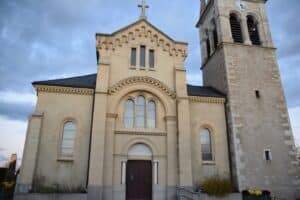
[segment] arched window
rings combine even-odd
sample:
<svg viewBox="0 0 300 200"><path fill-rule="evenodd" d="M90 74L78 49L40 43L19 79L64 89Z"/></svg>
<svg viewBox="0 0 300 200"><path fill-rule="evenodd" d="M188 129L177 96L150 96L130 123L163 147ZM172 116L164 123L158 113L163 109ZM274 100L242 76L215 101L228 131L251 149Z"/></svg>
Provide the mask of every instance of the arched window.
<svg viewBox="0 0 300 200"><path fill-rule="evenodd" d="M236 14L231 13L233 14L230 14L230 21L232 36L234 42L239 43L243 43L243 38L241 26L240 21L236 15Z"/></svg>
<svg viewBox="0 0 300 200"><path fill-rule="evenodd" d="M150 128L155 128L156 126L156 105L154 101L152 100L148 102L147 109L147 127Z"/></svg>
<svg viewBox="0 0 300 200"><path fill-rule="evenodd" d="M124 123L125 127L128 128L133 128L134 124L134 101L130 99L126 101L125 106Z"/></svg>
<svg viewBox="0 0 300 200"><path fill-rule="evenodd" d="M76 132L76 126L74 122L71 121L64 123L63 132L61 146L61 155L64 156L72 156L74 152L74 147Z"/></svg>
<svg viewBox="0 0 300 200"><path fill-rule="evenodd" d="M256 21L253 17L253 16L248 15L250 16L247 16L247 23L249 35L251 41L253 45L259 45L261 44L260 40L259 33Z"/></svg>
<svg viewBox="0 0 300 200"><path fill-rule="evenodd" d="M145 98L143 96L139 96L137 97L136 106L136 115L135 117L136 127L140 128L144 128L145 126Z"/></svg>
<svg viewBox="0 0 300 200"><path fill-rule="evenodd" d="M213 159L212 143L211 134L209 130L207 129L203 129L200 133L201 146L202 158L203 161L212 161Z"/></svg>
<svg viewBox="0 0 300 200"><path fill-rule="evenodd" d="M212 22L212 30L213 38L214 50L216 50L218 45L218 38L217 27L214 19Z"/></svg>
<svg viewBox="0 0 300 200"><path fill-rule="evenodd" d="M205 40L206 44L207 56L208 59L210 57L211 51L211 45L210 44L209 33L207 29L205 35L206 33L206 42Z"/></svg>

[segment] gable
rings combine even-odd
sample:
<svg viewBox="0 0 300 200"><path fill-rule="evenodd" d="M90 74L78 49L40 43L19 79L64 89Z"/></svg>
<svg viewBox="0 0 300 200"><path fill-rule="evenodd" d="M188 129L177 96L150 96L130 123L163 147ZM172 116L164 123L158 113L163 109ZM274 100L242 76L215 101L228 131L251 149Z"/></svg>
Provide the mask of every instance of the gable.
<svg viewBox="0 0 300 200"><path fill-rule="evenodd" d="M171 56L175 55L176 56L187 57L187 46L188 44L184 42L176 41L146 20L142 19L131 24L112 33L111 34L97 33L96 36L97 43L96 44L98 49L113 50L124 45L137 38L140 37L150 38L151 42L153 42L156 46L160 47L165 51L169 52Z"/></svg>

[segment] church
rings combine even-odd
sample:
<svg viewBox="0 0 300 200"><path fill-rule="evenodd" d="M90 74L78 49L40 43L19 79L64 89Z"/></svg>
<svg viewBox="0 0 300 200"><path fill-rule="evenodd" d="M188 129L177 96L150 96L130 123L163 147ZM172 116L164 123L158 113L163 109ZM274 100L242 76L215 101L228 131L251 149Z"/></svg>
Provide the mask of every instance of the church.
<svg viewBox="0 0 300 200"><path fill-rule="evenodd" d="M300 185L300 178L296 176L298 163L296 156L296 151L276 56L276 49L273 44L266 12L266 0L201 0L200 19L196 26L199 31L202 63L199 67L203 74L203 86L196 86L187 84L185 62L188 55L188 44L170 37L151 23L146 16L147 5L142 0L140 19L111 33L96 33L97 70L95 74L84 75L68 78L33 82L37 97L36 107L29 120L22 164L16 187L16 194L48 192L63 193L84 193L87 200L155 200L176 199L177 187L193 189L199 188L206 179L217 176L230 180L234 186L236 192L254 188L270 191L279 198L293 200Z"/></svg>

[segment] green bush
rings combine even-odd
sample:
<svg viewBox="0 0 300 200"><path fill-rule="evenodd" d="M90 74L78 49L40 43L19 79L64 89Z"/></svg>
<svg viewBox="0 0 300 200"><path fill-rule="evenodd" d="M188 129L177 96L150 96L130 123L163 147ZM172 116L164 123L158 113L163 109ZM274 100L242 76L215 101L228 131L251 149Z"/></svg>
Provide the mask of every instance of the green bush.
<svg viewBox="0 0 300 200"><path fill-rule="evenodd" d="M206 193L210 196L223 197L231 193L232 193L233 189L230 180L218 177L213 177L209 178L202 183L202 191Z"/></svg>

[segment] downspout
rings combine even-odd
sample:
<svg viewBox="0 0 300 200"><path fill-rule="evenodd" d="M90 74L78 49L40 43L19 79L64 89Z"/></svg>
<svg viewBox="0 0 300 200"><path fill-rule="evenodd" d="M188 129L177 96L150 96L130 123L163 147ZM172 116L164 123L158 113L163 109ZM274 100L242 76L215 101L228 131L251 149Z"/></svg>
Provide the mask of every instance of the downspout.
<svg viewBox="0 0 300 200"><path fill-rule="evenodd" d="M90 165L91 147L92 139L92 135L93 123L94 115L95 99L95 93L96 95L95 91L96 89L95 87L93 94L92 109L91 123L90 128L89 144L88 160L87 173L86 185L86 189L87 191L89 181L89 177Z"/></svg>

